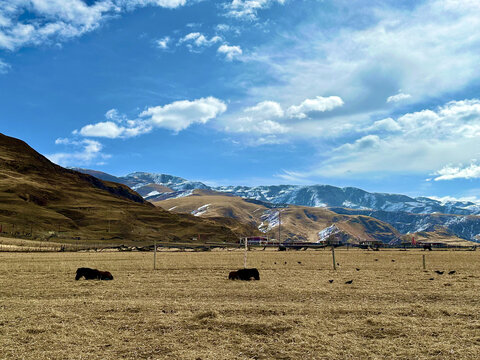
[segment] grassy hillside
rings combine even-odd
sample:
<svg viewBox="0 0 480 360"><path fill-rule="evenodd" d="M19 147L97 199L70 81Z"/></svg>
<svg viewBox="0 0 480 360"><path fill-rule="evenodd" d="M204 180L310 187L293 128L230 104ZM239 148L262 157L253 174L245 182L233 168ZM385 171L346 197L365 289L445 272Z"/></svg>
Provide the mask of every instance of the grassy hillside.
<svg viewBox="0 0 480 360"><path fill-rule="evenodd" d="M158 208L143 200L140 195L124 185L100 180L90 175L63 168L54 164L20 140L0 134L0 222L3 232L15 236L26 236L36 238L60 237L66 240L79 237L83 240L113 239L146 240L150 239L187 241L201 233L204 239L212 241L231 241L237 239L236 235L226 227L209 220L183 214L173 214Z"/></svg>

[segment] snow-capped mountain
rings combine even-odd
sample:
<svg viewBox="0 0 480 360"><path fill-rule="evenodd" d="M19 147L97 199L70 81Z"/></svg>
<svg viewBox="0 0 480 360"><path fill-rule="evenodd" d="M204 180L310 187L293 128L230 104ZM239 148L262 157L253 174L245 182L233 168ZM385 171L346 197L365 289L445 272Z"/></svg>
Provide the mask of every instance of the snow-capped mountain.
<svg viewBox="0 0 480 360"><path fill-rule="evenodd" d="M125 185L130 187L135 190L144 186L151 184L159 184L164 186L173 190L180 191L196 189L210 189L210 187L200 182L189 181L180 177L170 175L162 174L155 174L143 172L136 172L127 175L123 177L119 177Z"/></svg>
<svg viewBox="0 0 480 360"><path fill-rule="evenodd" d="M318 207L340 207L365 210L400 211L420 214L443 213L448 214L471 215L480 213L480 205L470 202L449 201L445 202L425 197L412 198L404 195L381 193L370 193L360 189L351 187L342 188L326 185L297 186L293 185L279 185L272 186L244 187L246 186L218 187L214 190L228 192L238 196L274 203L282 203L305 206Z"/></svg>
<svg viewBox="0 0 480 360"><path fill-rule="evenodd" d="M342 188L328 185L312 185L308 186L290 185L279 185L250 187L244 186L229 186L211 187L201 182L191 181L176 176L138 172L121 177L117 177L96 171L80 169L74 169L110 181L116 181L127 185L141 194L146 200L157 201L188 196L192 194L192 190L197 189L212 190L238 196L251 201L267 204L287 204L314 207L327 207L339 214L352 214L367 215L385 222L391 225L401 233L412 233L424 231L434 231L439 225L459 237L473 241L480 238L480 217L474 215L480 215L480 204L466 201L447 200L443 201L426 197L413 198L405 195L382 193L372 193L353 187ZM275 216L276 212L272 211L271 216ZM156 188L152 188L152 184L157 184Z"/></svg>

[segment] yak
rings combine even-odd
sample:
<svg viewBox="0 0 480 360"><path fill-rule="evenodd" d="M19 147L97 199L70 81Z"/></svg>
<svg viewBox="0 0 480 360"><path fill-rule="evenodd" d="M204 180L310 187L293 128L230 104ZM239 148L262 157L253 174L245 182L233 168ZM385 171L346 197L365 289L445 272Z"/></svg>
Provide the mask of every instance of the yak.
<svg viewBox="0 0 480 360"><path fill-rule="evenodd" d="M102 280L113 280L113 277L111 273L107 271L100 271L96 269L86 268L78 268L76 272L76 275L75 280L78 280L83 277L87 280L95 279Z"/></svg>
<svg viewBox="0 0 480 360"><path fill-rule="evenodd" d="M255 268L248 269L244 268L246 269L240 269L236 271L233 271L229 273L229 279L232 280L245 280L247 281L252 279L256 280L260 280L259 271Z"/></svg>

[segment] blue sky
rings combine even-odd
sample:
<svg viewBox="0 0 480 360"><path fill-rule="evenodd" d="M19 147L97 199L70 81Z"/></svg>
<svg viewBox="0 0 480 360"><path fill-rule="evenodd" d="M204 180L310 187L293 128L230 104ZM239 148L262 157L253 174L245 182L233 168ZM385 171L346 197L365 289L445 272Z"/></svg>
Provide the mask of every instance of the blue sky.
<svg viewBox="0 0 480 360"><path fill-rule="evenodd" d="M0 132L22 139L60 165L91 168L118 175L139 171L166 173L219 185L310 184L317 183L359 187L371 191L476 199L480 189L480 73L480 2L473 0L384 1L298 0L0 0Z"/></svg>

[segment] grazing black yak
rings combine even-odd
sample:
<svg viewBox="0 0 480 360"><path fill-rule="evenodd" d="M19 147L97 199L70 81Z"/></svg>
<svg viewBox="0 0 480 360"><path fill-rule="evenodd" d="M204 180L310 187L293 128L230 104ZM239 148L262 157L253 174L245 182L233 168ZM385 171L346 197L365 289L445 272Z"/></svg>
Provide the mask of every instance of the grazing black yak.
<svg viewBox="0 0 480 360"><path fill-rule="evenodd" d="M240 269L236 271L233 271L229 273L229 279L232 280L251 280L252 278L256 280L260 280L259 272L256 268L252 268L250 269Z"/></svg>
<svg viewBox="0 0 480 360"><path fill-rule="evenodd" d="M95 279L102 280L113 280L113 277L111 273L107 271L100 271L96 269L86 268L78 268L76 274L75 280L79 280L82 276L83 277L87 280Z"/></svg>
<svg viewBox="0 0 480 360"><path fill-rule="evenodd" d="M432 251L432 245L430 244L424 244L423 246L423 250L425 251L427 250Z"/></svg>

